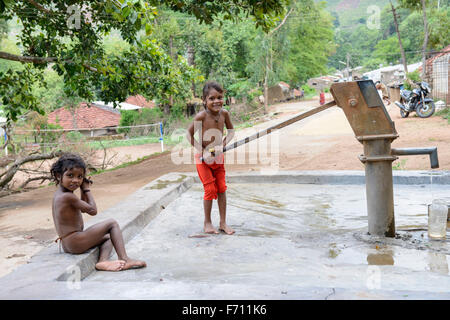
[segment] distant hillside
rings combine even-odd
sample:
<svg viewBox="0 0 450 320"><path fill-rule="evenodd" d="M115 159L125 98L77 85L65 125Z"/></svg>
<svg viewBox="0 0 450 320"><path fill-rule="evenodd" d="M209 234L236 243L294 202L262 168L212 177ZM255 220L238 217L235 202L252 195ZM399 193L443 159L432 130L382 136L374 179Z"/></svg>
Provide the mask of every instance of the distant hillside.
<svg viewBox="0 0 450 320"><path fill-rule="evenodd" d="M389 5L389 0L324 0L327 4L327 10L337 15L339 19L339 25L345 27L354 25L360 23L365 23L365 22L369 16L367 12L367 8L372 5L376 5L380 7L381 11L388 3ZM394 5L396 2L394 0Z"/></svg>

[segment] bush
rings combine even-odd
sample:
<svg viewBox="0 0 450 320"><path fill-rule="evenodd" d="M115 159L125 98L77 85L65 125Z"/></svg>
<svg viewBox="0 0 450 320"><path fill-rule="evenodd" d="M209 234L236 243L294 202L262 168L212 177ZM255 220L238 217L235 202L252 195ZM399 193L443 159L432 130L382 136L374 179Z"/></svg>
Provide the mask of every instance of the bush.
<svg viewBox="0 0 450 320"><path fill-rule="evenodd" d="M439 111L435 113L435 116L440 116L445 119L447 119L448 124L450 124L450 108L446 108L444 109Z"/></svg>
<svg viewBox="0 0 450 320"><path fill-rule="evenodd" d="M420 74L418 70L415 70L417 71L407 73L406 77L412 82L420 82L421 80ZM411 90L413 89L409 81L405 81L404 86L405 89L407 90Z"/></svg>
<svg viewBox="0 0 450 320"><path fill-rule="evenodd" d="M316 94L316 90L315 89L310 87L306 84L305 84L301 86L302 87L300 88L304 90L304 94L305 98L307 96L315 95Z"/></svg>
<svg viewBox="0 0 450 320"><path fill-rule="evenodd" d="M243 99L252 100L254 96L252 98L253 92L251 94L250 92L254 87L248 80L244 81L237 82L231 85L227 88L227 93L225 94L229 97L233 97L240 101L245 100Z"/></svg>
<svg viewBox="0 0 450 320"><path fill-rule="evenodd" d="M66 134L66 136L67 140L71 142L79 142L83 140L85 138L83 134L78 131L71 131Z"/></svg>
<svg viewBox="0 0 450 320"><path fill-rule="evenodd" d="M57 131L43 131L42 133L38 135L37 143L53 143L57 141L61 133ZM58 125L59 124L45 123L47 124L42 124L40 125L40 129L44 130L48 130L63 129L62 126Z"/></svg>
<svg viewBox="0 0 450 320"><path fill-rule="evenodd" d="M121 110L121 118L118 126L130 126L146 124L151 124L160 122L163 117L163 112L158 108L154 108L150 109L146 108L143 108L138 111L134 110ZM120 133L124 133L128 134L132 128L121 128L117 130Z"/></svg>
<svg viewBox="0 0 450 320"><path fill-rule="evenodd" d="M186 108L186 103L176 103L171 107L170 112L170 118L173 119L180 119L184 117L184 115Z"/></svg>
<svg viewBox="0 0 450 320"><path fill-rule="evenodd" d="M248 100L251 102L256 98L262 95L263 95L263 91L260 89L255 89L251 91L248 96Z"/></svg>

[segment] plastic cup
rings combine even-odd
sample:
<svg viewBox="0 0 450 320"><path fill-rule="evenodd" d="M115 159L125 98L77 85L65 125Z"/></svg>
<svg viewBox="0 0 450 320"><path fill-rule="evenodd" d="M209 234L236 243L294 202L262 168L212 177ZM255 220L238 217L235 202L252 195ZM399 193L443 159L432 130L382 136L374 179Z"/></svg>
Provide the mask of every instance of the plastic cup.
<svg viewBox="0 0 450 320"><path fill-rule="evenodd" d="M447 204L443 200L437 199L433 200L432 204L428 206L428 237L432 239L445 239L446 237L447 222L448 210Z"/></svg>

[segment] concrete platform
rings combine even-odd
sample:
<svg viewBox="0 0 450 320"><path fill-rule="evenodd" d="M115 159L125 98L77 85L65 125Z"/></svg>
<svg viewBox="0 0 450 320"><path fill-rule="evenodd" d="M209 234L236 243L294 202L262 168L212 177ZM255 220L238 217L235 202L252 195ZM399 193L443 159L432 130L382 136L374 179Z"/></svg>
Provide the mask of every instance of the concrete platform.
<svg viewBox="0 0 450 320"><path fill-rule="evenodd" d="M394 197L397 238L375 238L367 235L367 216L365 194L364 173L357 171L337 171L309 172L281 172L275 175L264 175L257 173L229 174L228 179L228 222L236 231L235 235L203 235L202 187L195 174L170 173L147 185L118 205L91 219L86 227L106 218L115 218L122 228L129 256L148 261L148 268L114 273L94 271L98 252L97 248L83 255L60 254L56 244L35 255L29 263L0 279L0 299L450 299L449 267L450 241L432 241L427 238L427 206L435 197L450 200L450 174L446 172L394 172ZM218 225L218 210L215 202L213 208L213 222Z"/></svg>

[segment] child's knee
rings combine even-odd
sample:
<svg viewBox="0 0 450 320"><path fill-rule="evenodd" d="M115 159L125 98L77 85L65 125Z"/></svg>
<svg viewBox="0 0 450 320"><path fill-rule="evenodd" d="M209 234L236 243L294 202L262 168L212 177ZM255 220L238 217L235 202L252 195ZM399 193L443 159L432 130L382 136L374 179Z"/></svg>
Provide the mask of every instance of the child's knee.
<svg viewBox="0 0 450 320"><path fill-rule="evenodd" d="M119 226L118 222L114 219L110 218L105 221L105 222L110 228L117 227Z"/></svg>
<svg viewBox="0 0 450 320"><path fill-rule="evenodd" d="M225 193L227 189L227 187L225 183L218 183L217 186L217 192L220 193Z"/></svg>
<svg viewBox="0 0 450 320"><path fill-rule="evenodd" d="M217 195L218 191L216 186L214 182L203 185L205 186L204 187L204 200L212 200L217 199Z"/></svg>
<svg viewBox="0 0 450 320"><path fill-rule="evenodd" d="M226 183L225 176L221 176L220 178L219 176L217 180L216 178L216 183L217 191L218 193L222 193L226 192L227 188Z"/></svg>

